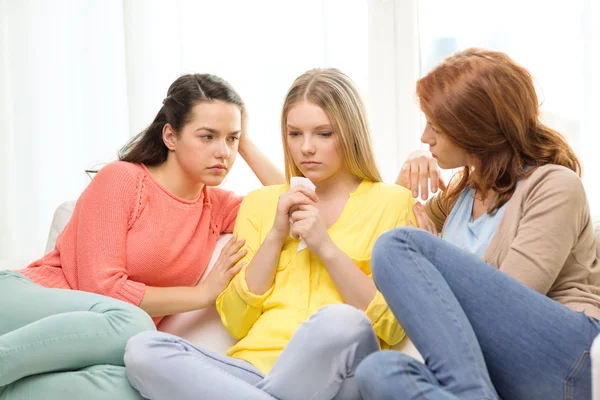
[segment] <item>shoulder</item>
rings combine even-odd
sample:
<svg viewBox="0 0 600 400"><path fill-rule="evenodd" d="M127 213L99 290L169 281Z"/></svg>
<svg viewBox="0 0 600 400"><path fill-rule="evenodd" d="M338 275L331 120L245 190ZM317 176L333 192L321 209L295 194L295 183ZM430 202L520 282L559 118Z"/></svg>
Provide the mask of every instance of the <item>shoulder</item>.
<svg viewBox="0 0 600 400"><path fill-rule="evenodd" d="M368 189L370 201L373 201L382 204L396 207L404 205L408 206L412 206L413 202L412 194L409 190L399 185L381 182L370 182Z"/></svg>
<svg viewBox="0 0 600 400"><path fill-rule="evenodd" d="M531 174L531 175L522 182L525 198L536 197L542 195L551 195L569 199L573 201L580 200L578 201L586 200L585 192L581 178L573 171L563 166L552 164L537 167Z"/></svg>
<svg viewBox="0 0 600 400"><path fill-rule="evenodd" d="M118 161L108 164L100 169L94 179L100 178L102 180L115 179L132 180L136 180L144 175L144 170L142 166L137 164L132 163L123 161Z"/></svg>
<svg viewBox="0 0 600 400"><path fill-rule="evenodd" d="M95 175L90 184L90 187L95 188L110 189L118 191L125 191L139 188L139 184L145 175L143 167L137 164L122 161L118 161L106 165Z"/></svg>
<svg viewBox="0 0 600 400"><path fill-rule="evenodd" d="M262 202L268 202L277 201L279 198L279 196L287 191L289 187L286 183L281 185L276 185L266 186L255 190L247 194L244 199L244 203L259 204L265 204Z"/></svg>

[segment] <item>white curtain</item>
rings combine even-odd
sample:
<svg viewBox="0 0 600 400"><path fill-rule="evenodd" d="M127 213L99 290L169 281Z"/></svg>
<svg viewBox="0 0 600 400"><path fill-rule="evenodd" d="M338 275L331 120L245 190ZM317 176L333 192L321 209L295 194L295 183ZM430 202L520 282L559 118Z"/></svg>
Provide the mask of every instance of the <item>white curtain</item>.
<svg viewBox="0 0 600 400"><path fill-rule="evenodd" d="M474 0L418 0L418 14L422 75L443 58L455 51L473 46L491 48L505 52L531 72L537 85L538 95L542 103L542 117L546 123L564 135L580 158L584 171L583 179L593 214L600 214L600 159L598 155L600 144L598 113L600 109L600 30L600 2L596 0L506 0L502 2L493 2Z"/></svg>
<svg viewBox="0 0 600 400"><path fill-rule="evenodd" d="M279 117L284 95L294 78L312 67L338 67L352 77L365 97L369 98L368 25L368 4L366 0L176 0L170 1L148 0L0 0L0 174L0 262L16 268L42 255L53 212L61 202L77 198L90 180L84 170L115 160L117 151L130 137L143 129L156 115L170 83L182 73L208 72L223 76L239 91L249 107L249 129L254 141L278 164L282 166ZM243 194L260 185L240 158L224 186Z"/></svg>
<svg viewBox="0 0 600 400"><path fill-rule="evenodd" d="M499 3L468 0L282 0L0 0L0 263L16 268L42 255L54 209L63 201L76 199L91 179L83 171L113 161L119 148L153 119L170 83L182 73L205 72L219 74L237 88L248 105L250 114L249 129L254 141L281 167L283 162L278 121L283 97L292 80L310 67L338 67L353 78L367 103L378 164L386 181L393 181L408 152L418 147L423 121L414 98L415 81L442 57L459 48L476 45L497 48L508 53L531 70L541 89L546 121L566 135L583 161L585 172L584 180L593 211L600 213L600 181L595 177L600 168L598 123L600 80L595 76L600 69L600 4L595 0L559 0L555 2L511 0ZM240 158L224 186L243 194L260 185Z"/></svg>

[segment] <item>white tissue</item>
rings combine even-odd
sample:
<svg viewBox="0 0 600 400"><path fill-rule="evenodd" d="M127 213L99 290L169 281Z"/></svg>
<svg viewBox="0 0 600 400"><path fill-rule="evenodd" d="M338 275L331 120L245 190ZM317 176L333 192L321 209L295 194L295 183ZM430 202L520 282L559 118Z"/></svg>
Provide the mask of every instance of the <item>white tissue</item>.
<svg viewBox="0 0 600 400"><path fill-rule="evenodd" d="M299 185L304 186L314 191L316 187L315 186L308 178L302 177L291 177L290 182L290 188L294 188L294 187ZM307 248L305 241L301 238L300 242L298 246L297 253ZM290 219L290 230L292 224ZM293 237L290 232L290 235L293 239Z"/></svg>

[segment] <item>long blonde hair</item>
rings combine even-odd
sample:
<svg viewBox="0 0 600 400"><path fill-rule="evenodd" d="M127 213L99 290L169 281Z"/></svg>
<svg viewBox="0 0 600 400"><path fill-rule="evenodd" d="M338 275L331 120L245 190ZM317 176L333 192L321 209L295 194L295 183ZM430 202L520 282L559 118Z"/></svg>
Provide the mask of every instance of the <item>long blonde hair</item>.
<svg viewBox="0 0 600 400"><path fill-rule="evenodd" d="M282 144L284 149L286 177L288 181L293 176L304 176L295 164L287 146L287 115L293 106L302 101L307 101L320 107L327 115L330 120L333 132L339 136L342 153L343 163L348 172L359 178L381 183L382 179L374 159L365 108L358 91L349 77L337 69L329 68L327 69L313 69L306 72L297 78L289 89L284 102L281 119Z"/></svg>

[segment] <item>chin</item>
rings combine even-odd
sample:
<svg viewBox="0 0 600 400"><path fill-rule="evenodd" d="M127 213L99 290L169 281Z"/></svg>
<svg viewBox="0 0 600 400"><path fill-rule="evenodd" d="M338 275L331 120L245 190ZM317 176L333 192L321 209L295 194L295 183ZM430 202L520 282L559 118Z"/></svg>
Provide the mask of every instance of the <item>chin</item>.
<svg viewBox="0 0 600 400"><path fill-rule="evenodd" d="M302 174L312 182L315 183L323 181L331 177L329 176L331 175L325 175L325 174L312 171L307 171Z"/></svg>
<svg viewBox="0 0 600 400"><path fill-rule="evenodd" d="M203 177L201 180L202 183L207 186L217 186L221 185L224 180L225 177L220 177L211 176L207 177Z"/></svg>

